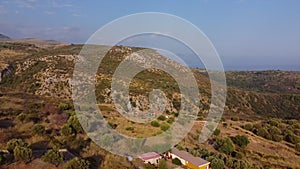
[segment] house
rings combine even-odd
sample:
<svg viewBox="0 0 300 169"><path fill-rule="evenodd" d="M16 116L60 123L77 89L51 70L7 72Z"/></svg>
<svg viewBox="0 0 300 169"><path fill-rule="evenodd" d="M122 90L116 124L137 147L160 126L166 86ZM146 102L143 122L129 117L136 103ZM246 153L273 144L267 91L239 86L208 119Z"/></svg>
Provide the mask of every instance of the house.
<svg viewBox="0 0 300 169"><path fill-rule="evenodd" d="M176 148L172 148L171 151L166 154L167 157L173 159L178 158L181 162L181 163L189 168L194 169L209 169L209 164L211 163L199 157L195 157L187 152L185 151L181 151Z"/></svg>
<svg viewBox="0 0 300 169"><path fill-rule="evenodd" d="M144 161L144 163L148 163L152 164L157 165L160 159L162 158L161 155L155 152L150 152L143 154L138 157Z"/></svg>

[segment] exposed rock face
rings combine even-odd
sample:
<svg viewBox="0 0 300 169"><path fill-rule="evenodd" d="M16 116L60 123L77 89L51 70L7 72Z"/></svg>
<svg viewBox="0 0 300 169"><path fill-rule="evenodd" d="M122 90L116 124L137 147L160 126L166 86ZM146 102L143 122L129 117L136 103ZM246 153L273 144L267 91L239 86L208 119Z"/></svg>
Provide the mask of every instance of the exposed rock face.
<svg viewBox="0 0 300 169"><path fill-rule="evenodd" d="M0 63L0 82L1 82L3 78L10 74L12 74L14 70L12 66L8 64L3 64L1 65Z"/></svg>

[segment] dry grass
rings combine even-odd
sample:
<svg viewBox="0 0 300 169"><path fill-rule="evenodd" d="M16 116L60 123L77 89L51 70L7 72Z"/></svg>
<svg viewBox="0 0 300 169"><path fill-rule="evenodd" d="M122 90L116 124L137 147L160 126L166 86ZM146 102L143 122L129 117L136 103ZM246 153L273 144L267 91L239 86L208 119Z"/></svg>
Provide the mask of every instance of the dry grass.
<svg viewBox="0 0 300 169"><path fill-rule="evenodd" d="M279 168L289 166L293 168L300 168L300 156L296 154L294 148L289 147L285 141L277 142L265 139L256 135L251 132L240 127L240 126L246 122L234 121L228 120L230 121L225 121L229 124L232 124L232 126L225 127L219 124L219 128L221 131L221 137L232 137L238 135L247 135L250 141L250 143L245 150L250 153L246 153L246 158L250 160L254 163L270 164Z"/></svg>
<svg viewBox="0 0 300 169"><path fill-rule="evenodd" d="M106 119L107 121L117 125L116 131L127 136L136 137L141 137L145 138L146 137L150 137L156 134L160 131L160 128L158 127L154 127L149 123L143 124L145 123L139 123L133 122L127 119L117 112L112 105L107 105L106 103L106 107L104 110L104 105L101 105L100 109L102 110L103 116L106 116ZM126 130L127 127L132 127L135 128L131 131L132 130ZM106 111L109 110L111 111Z"/></svg>

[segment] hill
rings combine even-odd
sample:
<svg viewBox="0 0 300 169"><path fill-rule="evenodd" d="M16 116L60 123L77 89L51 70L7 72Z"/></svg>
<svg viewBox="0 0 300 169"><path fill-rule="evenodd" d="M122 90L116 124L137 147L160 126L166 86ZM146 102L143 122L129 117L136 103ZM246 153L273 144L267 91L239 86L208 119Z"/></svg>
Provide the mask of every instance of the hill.
<svg viewBox="0 0 300 169"><path fill-rule="evenodd" d="M79 128L69 123L74 110L71 98L70 80L73 75L75 61L85 57L78 55L83 45L72 45L56 43L51 41L48 47L36 44L40 42L32 39L23 41L0 42L0 68L1 73L0 86L0 106L1 138L0 147L4 148L7 141L15 137L21 138L31 144L33 149L57 146L70 149L73 153L78 154L82 157L89 157L101 164L97 167L110 168L118 166L132 168L137 164L131 164L123 158L115 156L94 145ZM219 137L214 136L204 144L198 144L197 137L208 112L210 101L210 81L205 70L191 69L196 79L201 96L201 104L197 122L194 128L180 144L190 150L197 149L206 149L215 155L221 154L233 160L246 161L257 167L265 167L286 168L292 159L294 168L300 167L299 161L300 157L294 149L296 143L289 138L300 138L300 101L299 82L300 72L280 71L226 72L228 87L228 94L222 124L218 126L222 133ZM134 123L123 117L117 112L110 95L111 91L111 81L116 69L126 56L144 49L134 47L118 46L112 48L106 55L99 67L96 77L96 94L99 105L110 125L119 132L134 137L148 137L161 133L163 129L148 124ZM172 125L180 106L180 92L176 81L165 72L154 69L147 69L136 75L130 83L130 100L134 108L144 111L149 108L148 94L154 89L161 89L166 94L167 102L167 110L163 113L171 119L163 121L157 120L160 125ZM245 149L237 149L243 156L239 159L233 155L223 154L216 149L212 144L217 139L236 136L235 132L246 135L250 138L251 144ZM151 50L149 55L159 58L163 64L176 67L181 70L186 70L184 66L161 56L156 51ZM37 135L32 133L32 129L37 125L44 125L47 134ZM274 142L271 131L275 127L280 129L276 136L282 140ZM71 127L72 134L62 135L62 127ZM243 127L249 123L257 128L247 130ZM256 130L266 130L267 134L263 135ZM272 117L277 123L272 125L269 121ZM112 164L112 159L119 159L119 163ZM142 62L143 58L136 56L136 60ZM278 147L274 156L274 146ZM102 50L109 47L101 46ZM7 168L13 168L11 163ZM255 149L258 145L260 149ZM100 163L99 159L104 159Z"/></svg>

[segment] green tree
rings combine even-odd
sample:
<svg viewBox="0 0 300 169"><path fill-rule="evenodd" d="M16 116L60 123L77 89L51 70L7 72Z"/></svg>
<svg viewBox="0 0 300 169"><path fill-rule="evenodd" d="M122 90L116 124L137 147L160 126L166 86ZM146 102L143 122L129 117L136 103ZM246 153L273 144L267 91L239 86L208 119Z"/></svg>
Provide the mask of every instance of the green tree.
<svg viewBox="0 0 300 169"><path fill-rule="evenodd" d="M242 127L247 130L252 131L253 129L253 125L249 123L246 124Z"/></svg>
<svg viewBox="0 0 300 169"><path fill-rule="evenodd" d="M172 159L172 163L176 165L182 165L181 161L177 158L173 158L175 159Z"/></svg>
<svg viewBox="0 0 300 169"><path fill-rule="evenodd" d="M167 162L163 159L161 159L158 164L158 168L161 169L168 169Z"/></svg>
<svg viewBox="0 0 300 169"><path fill-rule="evenodd" d="M155 120L151 122L151 125L154 127L159 127L161 125L156 121Z"/></svg>
<svg viewBox="0 0 300 169"><path fill-rule="evenodd" d="M246 147L250 142L247 136L243 135L238 135L233 138L233 142L237 145L241 147Z"/></svg>
<svg viewBox="0 0 300 169"><path fill-rule="evenodd" d="M65 169L90 169L91 165L90 162L84 159L82 159L77 157L75 158L71 159L73 160L68 161L65 167Z"/></svg>
<svg viewBox="0 0 300 169"><path fill-rule="evenodd" d="M70 127L74 130L76 134L81 133L83 133L83 129L76 115L71 116L68 120L68 123Z"/></svg>
<svg viewBox="0 0 300 169"><path fill-rule="evenodd" d="M285 140L288 142L295 144L300 142L300 137L292 133L288 133L285 137Z"/></svg>
<svg viewBox="0 0 300 169"><path fill-rule="evenodd" d="M16 146L27 147L28 147L27 143L24 142L20 139L10 139L12 140L8 141L7 146L6 145L8 152L9 150L12 154Z"/></svg>
<svg viewBox="0 0 300 169"><path fill-rule="evenodd" d="M169 117L169 120L168 118L167 123L172 124L175 120L175 118L173 117Z"/></svg>
<svg viewBox="0 0 300 169"><path fill-rule="evenodd" d="M165 119L167 118L163 115L161 115L156 119L163 121L167 120Z"/></svg>
<svg viewBox="0 0 300 169"><path fill-rule="evenodd" d="M169 129L170 125L164 122L164 124L163 122L160 126L161 130L165 131Z"/></svg>
<svg viewBox="0 0 300 169"><path fill-rule="evenodd" d="M214 158L211 162L211 168L216 169L223 169L225 166L224 161L220 159L216 158Z"/></svg>
<svg viewBox="0 0 300 169"><path fill-rule="evenodd" d="M17 161L23 161L27 162L31 161L32 157L32 150L29 148L28 147L16 146L13 151L14 153L14 159Z"/></svg>
<svg viewBox="0 0 300 169"><path fill-rule="evenodd" d="M229 138L225 138L227 139L222 140L224 139L217 139L215 146L216 146L217 150L226 154L230 154L231 153L235 150L235 146L231 139Z"/></svg>
<svg viewBox="0 0 300 169"><path fill-rule="evenodd" d="M214 132L213 134L216 136L220 135L220 131L221 133L220 129L217 128Z"/></svg>
<svg viewBox="0 0 300 169"><path fill-rule="evenodd" d="M44 155L42 156L42 160L49 163L54 164L56 166L60 165L59 164L63 162L63 158L64 158L62 153L61 153L56 149L51 149L53 150L48 150L48 152Z"/></svg>
<svg viewBox="0 0 300 169"><path fill-rule="evenodd" d="M270 134L269 133L266 128L258 128L257 131L257 133L255 133L259 136L264 138L268 138Z"/></svg>

